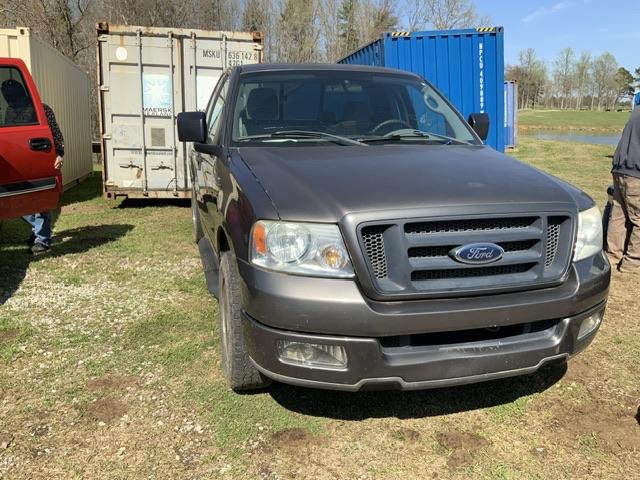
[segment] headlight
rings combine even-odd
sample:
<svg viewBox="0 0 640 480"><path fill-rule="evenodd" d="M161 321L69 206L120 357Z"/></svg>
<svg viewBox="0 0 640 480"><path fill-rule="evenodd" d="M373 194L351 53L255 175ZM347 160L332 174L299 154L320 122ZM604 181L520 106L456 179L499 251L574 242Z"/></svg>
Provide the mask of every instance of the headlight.
<svg viewBox="0 0 640 480"><path fill-rule="evenodd" d="M354 276L353 269L340 232L337 225L270 221L263 220L255 223L251 234L250 261L254 264L268 269L303 275L341 277L346 278Z"/></svg>
<svg viewBox="0 0 640 480"><path fill-rule="evenodd" d="M574 252L574 261L578 261L594 255L598 253L602 250L603 240L602 217L597 207L593 207L578 214L578 229Z"/></svg>

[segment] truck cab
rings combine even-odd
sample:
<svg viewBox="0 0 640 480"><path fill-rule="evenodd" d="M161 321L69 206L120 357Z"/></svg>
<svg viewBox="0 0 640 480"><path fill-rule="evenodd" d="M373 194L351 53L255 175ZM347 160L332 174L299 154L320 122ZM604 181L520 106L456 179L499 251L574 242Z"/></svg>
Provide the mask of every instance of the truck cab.
<svg viewBox="0 0 640 480"><path fill-rule="evenodd" d="M222 75L205 112L184 112L178 118L179 139L190 143L194 237L204 249L205 272L218 278L215 293L219 297L222 369L233 390L262 388L272 380L310 387L352 391L376 388L420 389L463 384L532 373L547 364L561 364L590 345L604 316L610 278L610 265L602 250L602 220L593 200L578 188L483 145L489 126L486 114L472 114L467 121L425 78L398 70L346 65L259 65L236 67Z"/></svg>
<svg viewBox="0 0 640 480"><path fill-rule="evenodd" d="M53 167L56 156L51 132L47 122L42 102L34 82L26 66L22 60L10 58L0 58L0 221L53 209L58 205L61 191L61 180L59 172Z"/></svg>

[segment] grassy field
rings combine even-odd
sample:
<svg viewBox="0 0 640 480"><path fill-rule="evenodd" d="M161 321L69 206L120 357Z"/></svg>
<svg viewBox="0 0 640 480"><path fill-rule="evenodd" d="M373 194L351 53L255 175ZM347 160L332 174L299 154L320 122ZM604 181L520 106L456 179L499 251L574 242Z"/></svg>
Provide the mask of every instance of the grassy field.
<svg viewBox="0 0 640 480"><path fill-rule="evenodd" d="M616 273L605 322L591 348L570 362L568 370L546 369L532 376L456 388L414 392L373 392L354 394L317 391L278 385L257 394L237 395L227 389L219 369L217 303L207 293L198 254L191 241L189 205L104 201L100 196L98 175L67 194L55 231L56 243L50 255L32 259L24 244L29 232L21 222L7 222L0 231L0 479L267 478L375 479L382 478L524 479L589 478L628 479L640 472L640 427L635 417L640 397L640 331L637 280ZM603 202L612 148L529 140L525 138L517 155L525 161L574 182Z"/></svg>
<svg viewBox="0 0 640 480"><path fill-rule="evenodd" d="M520 131L533 130L570 130L581 131L610 132L614 133L621 132L625 124L629 117L629 112L582 111L540 110L527 110L518 110L518 122Z"/></svg>

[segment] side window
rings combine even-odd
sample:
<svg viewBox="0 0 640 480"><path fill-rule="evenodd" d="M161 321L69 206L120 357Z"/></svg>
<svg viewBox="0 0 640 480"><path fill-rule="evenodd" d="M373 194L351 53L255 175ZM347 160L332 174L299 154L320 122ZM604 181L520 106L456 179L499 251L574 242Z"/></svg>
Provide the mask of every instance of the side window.
<svg viewBox="0 0 640 480"><path fill-rule="evenodd" d="M32 125L38 123L32 100L23 78L19 70L14 67L0 66L0 127L4 127L24 125Z"/></svg>
<svg viewBox="0 0 640 480"><path fill-rule="evenodd" d="M227 98L228 82L226 76L223 80L224 83L219 90L215 99L210 107L207 120L207 125L209 130L208 137L208 143L215 143L218 139L223 110Z"/></svg>

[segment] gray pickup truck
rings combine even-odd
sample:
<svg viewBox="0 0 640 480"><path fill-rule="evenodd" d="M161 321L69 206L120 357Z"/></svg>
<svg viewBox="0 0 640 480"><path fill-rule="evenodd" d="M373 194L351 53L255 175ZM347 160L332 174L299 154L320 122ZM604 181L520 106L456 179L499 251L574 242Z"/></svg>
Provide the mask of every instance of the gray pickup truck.
<svg viewBox="0 0 640 480"><path fill-rule="evenodd" d="M178 116L178 131L181 141L192 142L190 160L194 233L212 290L219 299L222 368L231 388L238 391L264 387L272 380L309 387L354 391L372 388L420 389L470 383L534 372L546 364L565 362L592 342L604 315L611 269L602 249L602 219L591 198L575 187L482 145L490 126L486 114L472 114L467 122L426 80L409 73L387 69L337 65L258 65L233 67L222 75L205 112L185 112Z"/></svg>

